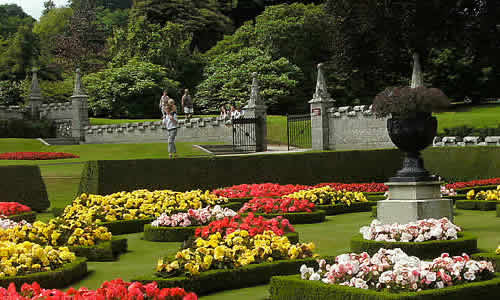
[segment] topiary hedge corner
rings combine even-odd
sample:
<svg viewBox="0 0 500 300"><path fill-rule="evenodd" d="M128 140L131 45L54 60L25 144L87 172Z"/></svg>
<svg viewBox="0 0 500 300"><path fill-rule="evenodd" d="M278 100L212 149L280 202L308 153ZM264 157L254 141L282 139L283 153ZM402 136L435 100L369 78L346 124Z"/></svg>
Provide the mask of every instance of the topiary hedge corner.
<svg viewBox="0 0 500 300"><path fill-rule="evenodd" d="M154 221L154 218L148 218L146 219L127 220L123 220L108 222L102 222L97 224L97 225L106 227L113 235L117 235L133 233L143 232L144 228L144 225L148 224Z"/></svg>
<svg viewBox="0 0 500 300"><path fill-rule="evenodd" d="M115 261L120 254L127 252L128 246L128 242L126 238L113 237L111 241L101 242L96 245L92 246L71 246L68 248L78 256L82 257L86 257L88 261L94 261L98 262L109 261Z"/></svg>
<svg viewBox="0 0 500 300"><path fill-rule="evenodd" d="M326 212L323 210L314 210L316 211L309 212L287 213L276 213L270 214L258 213L254 213L255 216L262 216L265 218L269 219L281 216L284 218L288 219L291 224L305 224L320 223L325 221L326 216ZM240 215L245 216L248 214L246 213Z"/></svg>
<svg viewBox="0 0 500 300"><path fill-rule="evenodd" d="M145 224L144 227L144 240L156 242L182 242L186 240L195 235L196 228L201 228L201 226L179 227L152 226L151 224Z"/></svg>
<svg viewBox="0 0 500 300"><path fill-rule="evenodd" d="M500 255L493 252L480 252L482 253L477 253L472 255L472 258L478 260L484 260L492 262L495 268L496 273L497 272L500 272Z"/></svg>
<svg viewBox="0 0 500 300"><path fill-rule="evenodd" d="M12 281L18 289L25 283L37 282L41 286L46 289L61 288L65 287L83 278L87 273L87 258L78 257L74 262L66 264L59 268L52 271L35 273L21 276L12 276L0 277L0 286L7 288Z"/></svg>
<svg viewBox="0 0 500 300"><path fill-rule="evenodd" d="M366 202L357 202L351 203L351 205L342 204L328 205L316 205L317 208L326 212L326 215L334 215L347 213L360 212L366 212L371 211L372 207L377 205L377 201L370 201Z"/></svg>
<svg viewBox="0 0 500 300"><path fill-rule="evenodd" d="M457 200L455 203L457 209L471 210L490 211L495 210L498 203L497 201L477 200Z"/></svg>
<svg viewBox="0 0 500 300"><path fill-rule="evenodd" d="M42 212L49 208L50 204L45 184L43 182L39 166L17 165L15 166L0 166L0 201L5 202L16 202L29 206L33 211Z"/></svg>
<svg viewBox="0 0 500 300"><path fill-rule="evenodd" d="M299 275L285 276L276 276L272 278L269 290L271 300L343 300L347 299L366 300L430 300L441 299L452 300L475 299L497 299L500 292L500 274L496 273L494 278L486 281L469 283L448 287L440 289L426 290L418 292L408 292L394 293L363 289L333 284L326 284L320 281L302 280Z"/></svg>
<svg viewBox="0 0 500 300"><path fill-rule="evenodd" d="M351 252L358 253L366 252L371 255L372 255L382 248L389 249L400 248L409 255L418 257L424 259L430 259L438 257L443 253L448 253L451 255L460 255L464 253L470 254L478 252L477 247L477 238L469 233L460 232L457 240L437 240L421 242L385 242L381 241L365 240L361 234L358 234L353 237L350 242Z"/></svg>
<svg viewBox="0 0 500 300"><path fill-rule="evenodd" d="M155 275L135 278L131 281L138 281L142 283L157 282L159 288L163 288L180 287L186 290L194 292L199 295L205 295L209 293L225 290L237 289L247 287L268 283L271 277L278 275L294 274L298 272L301 265L305 264L311 267L317 265L316 258L306 258L308 259L288 260L282 260L273 262L257 264L251 264L240 268L211 270L203 272L198 276L194 277L188 277L184 276L168 278L159 277ZM324 257L330 263L334 262L334 257Z"/></svg>
<svg viewBox="0 0 500 300"><path fill-rule="evenodd" d="M22 221L23 220L29 223L31 223L35 222L36 218L36 213L32 211L30 212L28 212L20 214L8 216L7 218L13 221L18 222Z"/></svg>

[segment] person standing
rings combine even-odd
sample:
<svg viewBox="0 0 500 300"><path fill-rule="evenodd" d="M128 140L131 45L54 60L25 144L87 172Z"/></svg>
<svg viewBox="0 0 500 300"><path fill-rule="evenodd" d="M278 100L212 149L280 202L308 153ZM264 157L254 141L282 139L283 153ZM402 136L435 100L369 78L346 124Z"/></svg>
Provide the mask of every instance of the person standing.
<svg viewBox="0 0 500 300"><path fill-rule="evenodd" d="M182 97L182 106L183 112L188 116L186 116L188 120L191 118L194 112L192 97L191 96L188 89L186 89L184 90L184 94Z"/></svg>
<svg viewBox="0 0 500 300"><path fill-rule="evenodd" d="M174 100L170 98L164 107L165 116L163 120L167 130L168 138L168 146L169 158L175 158L176 152L175 140L177 133L177 122L178 124L177 112Z"/></svg>
<svg viewBox="0 0 500 300"><path fill-rule="evenodd" d="M167 93L167 90L164 90L160 100L159 106L160 110L162 113L162 119L166 118L165 117L165 113L164 109L167 104L168 100L170 99Z"/></svg>

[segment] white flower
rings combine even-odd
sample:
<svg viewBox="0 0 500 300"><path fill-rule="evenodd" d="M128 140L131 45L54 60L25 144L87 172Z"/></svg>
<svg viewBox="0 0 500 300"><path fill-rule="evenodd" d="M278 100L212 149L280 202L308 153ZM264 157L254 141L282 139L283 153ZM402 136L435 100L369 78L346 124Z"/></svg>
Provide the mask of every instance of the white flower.
<svg viewBox="0 0 500 300"><path fill-rule="evenodd" d="M476 278L475 274L473 273L475 272L467 271L469 272L465 272L464 275L464 279L468 280L469 281L474 281Z"/></svg>
<svg viewBox="0 0 500 300"><path fill-rule="evenodd" d="M426 280L432 282L436 281L437 277L435 272L430 272L426 274Z"/></svg>
<svg viewBox="0 0 500 300"><path fill-rule="evenodd" d="M316 281L321 279L321 277L318 273L314 273L310 276L309 280L311 280Z"/></svg>
<svg viewBox="0 0 500 300"><path fill-rule="evenodd" d="M436 281L436 287L440 289L443 288L444 288L444 283L442 281L438 281L437 283Z"/></svg>

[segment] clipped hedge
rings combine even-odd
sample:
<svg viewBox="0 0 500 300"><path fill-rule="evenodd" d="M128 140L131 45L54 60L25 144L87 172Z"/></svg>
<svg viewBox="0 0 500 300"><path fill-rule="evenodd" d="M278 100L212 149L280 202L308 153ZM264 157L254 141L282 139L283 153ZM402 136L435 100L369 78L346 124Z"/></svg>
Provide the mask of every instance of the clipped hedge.
<svg viewBox="0 0 500 300"><path fill-rule="evenodd" d="M248 183L274 182L282 184L305 184L312 185L321 182L343 182L347 183L364 182L384 182L401 168L403 155L398 149L336 151L274 154L253 156L235 157L228 156L220 157L180 158L175 160L161 159L88 161L83 168L79 190L79 194L86 193L103 195L121 191L131 191L139 189L170 189L180 191L196 189L212 189L224 186ZM463 181L488 178L500 177L500 152L497 147L448 147L430 148L423 152L426 168L449 181ZM175 169L179 172L165 172L169 169Z"/></svg>
<svg viewBox="0 0 500 300"><path fill-rule="evenodd" d="M272 278L269 290L271 300L344 300L348 299L365 300L430 300L441 299L452 300L475 299L497 299L500 292L500 274L496 273L494 278L486 281L469 283L448 287L441 289L426 290L418 292L409 292L393 293L376 291L333 284L326 284L320 281L301 280L300 275L284 276L276 276Z"/></svg>
<svg viewBox="0 0 500 300"><path fill-rule="evenodd" d="M159 226L157 227L147 223L144 227L144 240L156 242L182 242L186 240L190 237L195 235L196 228L201 228L201 226L179 227L169 227Z"/></svg>
<svg viewBox="0 0 500 300"><path fill-rule="evenodd" d="M0 277L0 286L7 288L12 281L18 289L25 283L29 283L36 282L46 289L59 288L65 287L83 278L87 273L87 258L78 257L74 262L63 265L62 267L52 271L35 273L22 276L12 276Z"/></svg>
<svg viewBox="0 0 500 300"><path fill-rule="evenodd" d="M481 186L467 187L454 190L458 193L466 195L470 190L481 191L493 190L497 189L497 186L499 185L484 185L486 186Z"/></svg>
<svg viewBox="0 0 500 300"><path fill-rule="evenodd" d="M15 165L17 166L0 166L0 202L17 202L29 206L34 211L40 212L46 210L50 205L46 188L40 172L39 166Z"/></svg>
<svg viewBox="0 0 500 300"><path fill-rule="evenodd" d="M486 252L488 253L483 252L481 253L477 253L472 255L472 258L476 260L484 260L492 262L494 264L496 273L497 272L500 272L500 255L493 252L492 253Z"/></svg>
<svg viewBox="0 0 500 300"><path fill-rule="evenodd" d="M317 265L316 258L306 258L308 259L288 260L283 260L258 264L251 264L240 268L211 270L203 272L198 276L191 278L184 276L168 278L164 278L153 275L135 278L131 280L146 283L156 281L159 288L163 288L180 287L193 292L199 295L205 295L209 293L225 290L237 289L247 287L268 283L271 277L278 275L296 274L303 263L311 267ZM325 258L329 263L333 262L334 258L330 257Z"/></svg>
<svg viewBox="0 0 500 300"><path fill-rule="evenodd" d="M385 242L381 241L365 240L361 234L355 235L351 240L350 244L351 252L358 253L366 252L371 255L375 254L380 248L391 249L400 248L406 253L411 256L415 256L424 259L434 258L438 257L443 253L448 253L451 255L460 255L464 253L470 254L478 252L477 247L477 238L471 234L460 232L457 240L437 240L421 242Z"/></svg>
<svg viewBox="0 0 500 300"><path fill-rule="evenodd" d="M8 216L7 218L12 220L16 222L20 222L20 221L24 220L29 223L31 223L35 222L36 218L36 213L32 211L30 212L23 213L21 214Z"/></svg>
<svg viewBox="0 0 500 300"><path fill-rule="evenodd" d="M377 206L372 206L371 209L371 217L376 218L377 218Z"/></svg>
<svg viewBox="0 0 500 300"><path fill-rule="evenodd" d="M366 202L359 202L351 203L351 205L342 204L330 205L316 205L317 208L326 212L326 215L334 215L347 213L360 212L364 212L371 211L372 207L377 205L377 201L370 201Z"/></svg>
<svg viewBox="0 0 500 300"><path fill-rule="evenodd" d="M143 232L144 228L144 225L154 222L155 218L146 218L148 219L125 220L121 220L109 222L105 222L97 223L97 225L106 227L113 235L117 235L133 233Z"/></svg>
<svg viewBox="0 0 500 300"><path fill-rule="evenodd" d="M70 251L74 252L77 256L82 257L86 257L88 261L115 261L119 254L127 252L128 247L127 238L121 238L113 237L111 241L100 242L96 245L92 246L69 246Z"/></svg>
<svg viewBox="0 0 500 300"><path fill-rule="evenodd" d="M382 194L383 195L365 195L368 201L378 201L385 200L387 197L386 196Z"/></svg>
<svg viewBox="0 0 500 300"><path fill-rule="evenodd" d="M455 203L457 209L471 210L475 210L488 211L495 210L498 203L497 201L475 200L457 200Z"/></svg>
<svg viewBox="0 0 500 300"><path fill-rule="evenodd" d="M496 216L499 217L500 217L500 205L499 203L496 207Z"/></svg>
<svg viewBox="0 0 500 300"><path fill-rule="evenodd" d="M271 214L259 213L254 213L255 216L262 216L265 218L269 219L281 216L284 218L288 219L291 224L305 224L320 223L325 221L326 213L324 210L315 210L317 211L309 212L287 213L275 213ZM240 215L245 216L248 214L246 213Z"/></svg>

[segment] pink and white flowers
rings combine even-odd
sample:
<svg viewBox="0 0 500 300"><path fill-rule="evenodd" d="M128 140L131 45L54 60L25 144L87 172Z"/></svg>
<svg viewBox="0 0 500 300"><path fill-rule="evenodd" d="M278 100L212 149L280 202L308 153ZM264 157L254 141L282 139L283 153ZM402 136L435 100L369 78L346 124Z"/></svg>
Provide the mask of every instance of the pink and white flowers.
<svg viewBox="0 0 500 300"><path fill-rule="evenodd" d="M446 217L441 219L427 219L405 224L400 224L396 223L392 224L382 224L377 220L373 220L370 226L365 226L360 229L360 233L362 234L364 239L369 240L392 242L421 242L431 240L450 240L457 239L461 228L452 223Z"/></svg>
<svg viewBox="0 0 500 300"><path fill-rule="evenodd" d="M357 254L353 253L337 256L333 265L329 265L323 260L318 261L319 265L319 270L302 265L300 269L301 278L307 280L320 280L328 284L336 284L366 289L385 290L394 292L403 291L419 291L428 289L441 288L468 282L486 280L495 276L492 262L471 260L468 255L450 257L446 252L431 262L422 261L416 257L409 256L399 248L389 250L381 249L371 257L366 253Z"/></svg>
<svg viewBox="0 0 500 300"><path fill-rule="evenodd" d="M237 215L237 212L227 208L221 208L218 204L212 208L208 207L195 210L193 209L189 209L188 212L178 213L173 215L163 214L150 224L153 226L178 227L198 226L207 224L214 220L218 220L222 219L226 217L233 217Z"/></svg>
<svg viewBox="0 0 500 300"><path fill-rule="evenodd" d="M16 222L12 220L0 215L0 229L9 229L18 226L25 226L31 227L31 224L25 221L26 220L21 220L20 222Z"/></svg>

